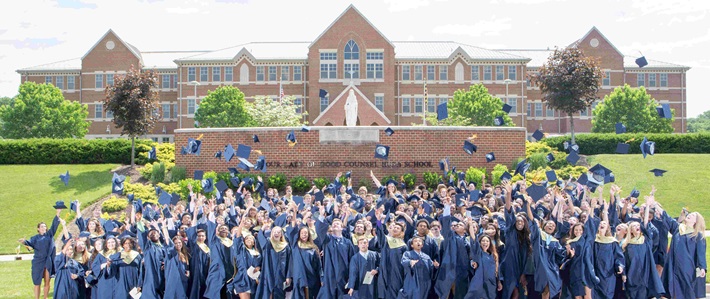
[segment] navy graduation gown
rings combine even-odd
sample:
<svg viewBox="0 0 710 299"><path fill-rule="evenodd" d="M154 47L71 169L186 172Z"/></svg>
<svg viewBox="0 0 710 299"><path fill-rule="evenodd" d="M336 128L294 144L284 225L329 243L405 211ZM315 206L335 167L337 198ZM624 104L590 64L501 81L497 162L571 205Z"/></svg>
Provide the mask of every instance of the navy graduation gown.
<svg viewBox="0 0 710 299"><path fill-rule="evenodd" d="M315 248L303 248L299 246L295 240L292 246L292 255L288 270L287 277L292 278L293 288L292 298L297 299L310 299L315 298L319 293L321 282L320 278L321 264L319 253ZM307 293L305 289L308 289Z"/></svg>
<svg viewBox="0 0 710 299"><path fill-rule="evenodd" d="M439 268L435 285L435 290L437 295L442 298L448 298L450 292L453 286L455 286L454 293L454 298L463 298L468 290L470 261L469 256L470 245L469 241L465 236L461 236L452 231L451 226L451 216L447 215L440 218L441 226L441 231L444 239L441 245L441 264Z"/></svg>
<svg viewBox="0 0 710 299"><path fill-rule="evenodd" d="M141 290L142 294L141 298L162 298L163 292L165 288L165 281L163 264L165 261L165 251L163 247L160 243L154 243L148 240L144 240L143 255L143 281Z"/></svg>
<svg viewBox="0 0 710 299"><path fill-rule="evenodd" d="M327 234L328 226L319 220L316 220L316 227L318 239L323 238L322 242L322 247L324 252L323 267L323 285L318 294L318 298L324 299L327 298L338 298L345 294L345 286L347 283L347 279L349 262L355 251L354 247L349 239L343 236L337 237Z"/></svg>
<svg viewBox="0 0 710 299"><path fill-rule="evenodd" d="M96 290L95 294L97 298L113 298L114 293L117 281L117 266L113 265L104 265L111 258L98 253L92 264L92 275L96 276L97 283L92 287Z"/></svg>
<svg viewBox="0 0 710 299"><path fill-rule="evenodd" d="M204 246L208 251L203 250L196 242L197 234L197 228L193 226L187 229L186 232L188 236L188 240L190 253L190 262L189 267L190 271L189 286L188 288L189 292L189 298L194 299L199 299L203 297L206 287L206 280L210 263L210 258L209 247L205 244Z"/></svg>
<svg viewBox="0 0 710 299"><path fill-rule="evenodd" d="M407 249L406 243L402 240L393 240L393 247L391 247L385 232L384 224L378 221L376 226L377 228L377 237L381 251L380 268L383 272L378 275L378 287L377 294L379 298L396 298L400 290L403 286L404 280L404 270L401 264L401 258L403 254Z"/></svg>
<svg viewBox="0 0 710 299"><path fill-rule="evenodd" d="M364 256L359 252L355 254L349 263L348 288L354 290L352 297L358 299L372 299L376 298L377 282L379 274L378 267L380 263L380 256L378 252L372 251L368 251ZM377 276L373 278L372 284L364 284L362 283L366 273L373 270L378 270Z"/></svg>
<svg viewBox="0 0 710 299"><path fill-rule="evenodd" d="M55 257L54 264L56 271L55 275L54 294L54 298L79 298L79 289L77 280L71 279L71 274L83 275L83 271L80 265L74 260L65 256L63 253L61 253Z"/></svg>
<svg viewBox="0 0 710 299"><path fill-rule="evenodd" d="M251 294L255 294L257 285L256 280L251 279L247 274L248 269L252 267L256 268L261 266L261 255L255 248L252 250L247 249L243 241L243 237L234 237L234 242L232 248L232 255L236 268L236 272L234 277L228 286L230 293L235 293L237 294L246 292L250 292Z"/></svg>
<svg viewBox="0 0 710 299"><path fill-rule="evenodd" d="M559 273L559 267L564 261L566 254L566 249L562 247L558 240L551 236L541 230L535 221L530 221L529 223L531 234L530 234L533 251L533 259L535 271L534 276L535 280L534 291L542 293L547 285L551 299L561 292L562 284L562 280Z"/></svg>
<svg viewBox="0 0 710 299"><path fill-rule="evenodd" d="M469 299L476 299L485 298L492 299L496 298L497 290L498 276L496 272L496 264L495 257L481 249L480 243L475 242L471 246L471 254L470 252L471 261L477 263L477 267L474 271L473 277L469 283L467 293L464 298Z"/></svg>
<svg viewBox="0 0 710 299"><path fill-rule="evenodd" d="M261 230L258 235L258 243L261 249L262 259L262 271L260 280L254 298L263 299L280 299L285 298L285 292L283 284L285 281L291 256L291 249L287 244L282 250L277 252L272 245L265 231Z"/></svg>
<svg viewBox="0 0 710 299"><path fill-rule="evenodd" d="M641 227L644 237L644 242L640 244L628 244L625 249L625 270L627 274L626 291L629 298L647 298L652 297L664 292L660 279L655 268L655 264L653 260L652 246L653 238L652 234L642 223Z"/></svg>
<svg viewBox="0 0 710 299"><path fill-rule="evenodd" d="M568 244L575 250L575 254L570 260L566 267L569 267L570 281L570 291L572 296L584 296L585 292L585 286L594 289L598 279L594 272L594 267L592 261L593 251L592 247L594 240L596 228L598 222L590 216L584 226L584 233L576 240L568 240Z"/></svg>
<svg viewBox="0 0 710 299"><path fill-rule="evenodd" d="M511 209L505 212L505 228L504 235L505 253L500 263L501 267L502 280L503 287L502 294L503 294L502 298L509 299L512 294L514 289L518 287L521 275L523 274L524 266L526 262L528 249L521 247L524 245L519 242L515 226L516 217L511 207Z"/></svg>
<svg viewBox="0 0 710 299"><path fill-rule="evenodd" d="M432 281L433 271L433 263L430 257L426 254L422 252L417 253L416 251L412 250L404 253L401 260L401 264L404 269L405 275L404 284L397 297L399 299L426 299L428 296ZM411 261L417 261L414 266L411 266Z"/></svg>
<svg viewBox="0 0 710 299"><path fill-rule="evenodd" d="M232 264L231 249L233 243L231 239L227 239L227 245L215 235L209 242L210 254L210 263L206 280L206 287L204 297L209 298L220 298L222 294L226 294L227 288L226 289L227 280L232 278L234 274L234 265Z"/></svg>
<svg viewBox="0 0 710 299"><path fill-rule="evenodd" d="M50 276L55 274L54 267L55 257L56 251L54 241L54 236L57 230L59 223L59 217L55 216L50 226L44 235L37 234L28 240L25 240L24 245L31 247L34 251L31 270L33 283L35 285L40 285L45 269L49 272Z"/></svg>
<svg viewBox="0 0 710 299"><path fill-rule="evenodd" d="M623 267L624 263L622 250L615 238L611 243L595 241L593 249L595 274L599 280L593 290L593 298L613 298L616 287L617 274L619 267Z"/></svg>
<svg viewBox="0 0 710 299"><path fill-rule="evenodd" d="M117 278L114 298L122 298L131 299L129 293L133 288L141 286L141 272L142 256L138 253L135 258L128 263L122 260L112 263L112 267L117 266Z"/></svg>
<svg viewBox="0 0 710 299"><path fill-rule="evenodd" d="M703 269L707 269L705 254L706 250L704 240L703 231L696 237L691 236L693 228L686 227L670 217L664 212L663 216L664 220L664 225L673 235L671 242L670 249L662 275L662 282L668 295L673 298L682 299L696 298L696 281L698 277L696 275L696 268Z"/></svg>
<svg viewBox="0 0 710 299"><path fill-rule="evenodd" d="M187 298L188 277L185 275L189 265L180 260L178 251L175 248L174 244L171 241L165 249L166 254L165 265L165 286L164 298L168 298L183 299Z"/></svg>

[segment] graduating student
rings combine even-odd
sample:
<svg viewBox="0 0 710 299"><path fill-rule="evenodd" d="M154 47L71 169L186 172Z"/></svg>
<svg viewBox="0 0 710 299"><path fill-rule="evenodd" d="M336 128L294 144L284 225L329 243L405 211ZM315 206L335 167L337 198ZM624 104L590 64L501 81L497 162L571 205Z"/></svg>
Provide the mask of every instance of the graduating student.
<svg viewBox="0 0 710 299"><path fill-rule="evenodd" d="M219 298L227 295L227 280L232 278L234 274L234 268L232 264L231 249L233 242L227 225L222 224L215 227L217 232L209 241L210 259L210 264L206 280L206 287L204 295L207 298ZM208 221L208 232L214 225L212 222ZM216 218L220 219L221 217Z"/></svg>
<svg viewBox="0 0 710 299"><path fill-rule="evenodd" d="M377 220L377 236L381 253L380 266L378 267L384 271L378 277L378 285L377 296L380 298L396 298L404 282L404 270L401 263L401 258L403 254L407 249L406 242L404 236L405 224L398 222L394 222L389 225L389 229L385 228L387 224L383 212L383 208L381 207L375 211L375 216ZM389 230L389 235L386 234Z"/></svg>
<svg viewBox="0 0 710 299"><path fill-rule="evenodd" d="M464 298L468 290L469 276L469 256L470 244L466 236L467 227L461 222L452 219L451 212L451 197L443 198L444 210L442 215L439 219L442 227L442 234L444 239L441 245L441 264L438 271L435 287L436 294L441 298L448 298L449 294L453 292L453 298Z"/></svg>
<svg viewBox="0 0 710 299"><path fill-rule="evenodd" d="M111 256L112 266L117 266L117 278L114 296L114 298L132 298L129 294L133 288L138 288L139 290L142 284L141 273L142 256L135 250L136 242L132 237L126 237L121 241L122 251Z"/></svg>
<svg viewBox="0 0 710 299"><path fill-rule="evenodd" d="M592 216L588 216L585 223L577 223L572 226L567 244L568 250L574 252L573 256L565 266L569 268L570 278L570 292L573 297L580 299L582 298L587 299L592 299L591 291L595 286L598 279L595 275L592 260L593 255L592 246L594 244L597 222ZM596 197L593 197L591 206L595 207L597 202ZM584 198L590 193L589 189L585 186ZM603 192L603 186L599 186L600 194Z"/></svg>
<svg viewBox="0 0 710 299"><path fill-rule="evenodd" d="M260 273L261 265L261 255L257 248L255 239L246 228L250 225L250 219L243 216L237 229L233 229L234 235L234 240L232 248L232 254L236 269L235 275L229 285L230 293L237 294L242 299L249 299L251 295L256 293L257 281L248 275L251 268L252 273Z"/></svg>
<svg viewBox="0 0 710 299"><path fill-rule="evenodd" d="M477 243L475 235L472 231L471 249L470 254L471 262L471 266L475 273L468 286L467 294L464 298L468 299L491 298L496 298L498 292L502 289L502 285L498 278L499 262L499 257L497 253L496 248L493 244L491 237L485 234L480 236Z"/></svg>
<svg viewBox="0 0 710 299"><path fill-rule="evenodd" d="M261 249L261 253L263 258L261 279L258 284L255 298L262 299L281 299L285 298L286 289L291 287L291 278L286 278L289 263L290 265L291 250L287 242L284 237L282 228L278 226L272 226L274 222L269 220L262 226L258 236L258 243Z"/></svg>
<svg viewBox="0 0 710 299"><path fill-rule="evenodd" d="M189 298L194 299L202 299L205 292L207 275L210 265L210 248L207 243L207 233L202 227L206 227L204 224L200 224L199 229L197 220L201 207L201 202L196 202L193 196L193 202L196 206L193 212L193 220L189 222L193 225L185 231L188 237L188 246L190 250L189 273L190 271L189 286ZM202 216L201 222L206 221L206 217Z"/></svg>
<svg viewBox="0 0 710 299"><path fill-rule="evenodd" d="M629 225L629 232L623 245L625 257L625 268L627 272L626 289L627 296L630 298L648 298L656 296L664 292L662 284L654 266L652 250L652 233L648 228L648 214L650 210L648 207L653 205L654 201L653 197L650 196L646 198L646 205L642 211L643 225L638 221L631 221Z"/></svg>
<svg viewBox="0 0 710 299"><path fill-rule="evenodd" d="M516 216L512 204L512 186L507 181L504 186L506 190L505 213L505 254L502 260L501 266L503 284L502 295L502 299L519 298L519 286L526 288L526 281L524 273L524 265L526 264L528 253L532 251L529 228L527 224L527 218L519 215ZM525 192L525 185L524 182L519 185L521 192Z"/></svg>
<svg viewBox="0 0 710 299"><path fill-rule="evenodd" d="M117 278L117 270L115 266L111 267L112 262L111 260L111 256L117 253L118 243L117 239L115 237L109 236L106 240L102 250L99 253L94 259L92 263L92 273L96 279L96 283L93 288L97 291L92 294L93 298L113 298L116 286ZM98 250L96 246L94 250Z"/></svg>
<svg viewBox="0 0 710 299"><path fill-rule="evenodd" d="M360 237L358 240L358 246L359 252L355 254L349 263L348 289L349 288L348 294L354 298L359 299L372 299L376 298L378 268L380 264L379 252L369 250L369 240L365 237ZM364 279L368 274L374 277L368 284L364 284Z"/></svg>
<svg viewBox="0 0 710 299"><path fill-rule="evenodd" d="M74 253L72 259L77 262L83 274L79 276L76 280L76 282L78 285L79 294L78 298L83 299L87 298L91 298L91 289L86 286L86 281L87 277L90 273L90 256L86 243L88 240L83 239L80 234L80 238L74 242Z"/></svg>
<svg viewBox="0 0 710 299"><path fill-rule="evenodd" d="M54 266L56 270L54 289L54 298L80 298L79 287L77 280L84 274L83 269L76 261L71 258L74 256L74 240L68 240L65 244L61 252L54 258Z"/></svg>
<svg viewBox="0 0 710 299"><path fill-rule="evenodd" d="M318 238L324 238L321 240L324 253L323 272L323 285L318 294L318 298L322 299L329 298L341 298L345 293L345 287L347 280L349 262L354 253L354 247L347 237L343 237L343 220L340 218L334 218L330 227L323 222L325 219L325 209L322 205L320 208L320 218L315 222ZM334 206L334 215L343 212L342 218L349 219L350 211L347 207L342 211L338 211L348 204L344 204L340 209L337 203Z"/></svg>
<svg viewBox="0 0 710 299"><path fill-rule="evenodd" d="M139 223L138 235L142 242L143 257L142 280L143 282L141 286L142 298L162 298L165 287L164 265L166 253L160 239L160 234L158 228L157 222L151 222L148 229L143 229Z"/></svg>
<svg viewBox="0 0 710 299"><path fill-rule="evenodd" d="M37 226L37 230L38 234L32 237L28 240L21 238L17 242L34 250L31 271L35 298L39 299L42 280L44 280L44 288L43 290L44 298L48 297L50 286L50 278L54 273L54 259L56 252L54 241L54 236L60 223L60 213L65 206L63 202L57 202L56 209L56 214L49 229L44 222L40 222Z"/></svg>
<svg viewBox="0 0 710 299"><path fill-rule="evenodd" d="M162 232L167 244L165 248L165 255L166 253L164 270L165 276L165 286L164 298L187 299L187 294L189 271L189 254L182 240L179 236L172 237L172 241L169 237L168 229L164 218L160 218L160 222L162 226Z"/></svg>
<svg viewBox="0 0 710 299"><path fill-rule="evenodd" d="M293 217L292 225L289 229L294 236L290 237L292 251L291 262L288 269L287 277L291 278L293 283L293 289L292 298L297 299L312 299L317 297L322 286L320 277L321 267L320 251L313 240L314 238L313 233L316 227L300 226L295 219L298 217Z"/></svg>
<svg viewBox="0 0 710 299"><path fill-rule="evenodd" d="M405 252L402 257L401 262L402 266L405 270L405 275L404 284L397 297L399 299L424 299L428 298L429 292L432 282L434 265L430 257L422 251L424 239L420 237L414 237L411 241L412 250Z"/></svg>
<svg viewBox="0 0 710 299"><path fill-rule="evenodd" d="M533 252L533 258L535 270L535 281L534 290L540 294L545 299L554 298L560 293L562 286L562 281L559 272L559 268L568 252L554 236L556 229L556 222L552 220L538 219L534 219L531 209L532 202L532 198L527 197L528 202L527 209L530 231L530 236ZM537 222L538 220L544 223L543 228L540 228ZM563 209L557 209L560 214ZM558 196L560 201L564 199Z"/></svg>
<svg viewBox="0 0 710 299"><path fill-rule="evenodd" d="M593 290L592 298L613 298L616 287L616 275L623 275L624 265L623 254L620 245L616 238L612 235L609 217L610 204L604 201L604 209L602 213L602 219L599 223L594 242L593 249L594 270L596 275L599 279ZM621 190L613 185L610 192L613 198Z"/></svg>

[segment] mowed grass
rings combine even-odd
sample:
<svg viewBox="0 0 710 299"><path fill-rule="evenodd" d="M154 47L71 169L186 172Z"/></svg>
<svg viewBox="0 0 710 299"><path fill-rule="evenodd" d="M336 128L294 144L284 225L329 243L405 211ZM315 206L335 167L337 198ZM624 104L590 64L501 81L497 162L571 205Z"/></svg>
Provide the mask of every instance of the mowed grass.
<svg viewBox="0 0 710 299"><path fill-rule="evenodd" d="M56 212L53 208L54 204L57 200L64 200L67 207L72 200L77 199L83 204L101 197L111 192L111 175L110 170L119 166L115 164L88 164L86 165L0 165L0 227L2 231L0 235L0 254L14 254L20 237L29 238L37 233L36 227L39 222L46 222L49 227ZM70 178L69 185L65 186L58 176L69 170ZM65 220L70 211L66 210L61 215ZM26 249L22 248L22 253L27 253ZM61 233L61 225L57 232Z"/></svg>
<svg viewBox="0 0 710 299"><path fill-rule="evenodd" d="M677 217L684 206L690 211L697 211L705 217L706 227L710 230L710 154L658 154L644 158L640 155L597 155L588 157L590 167L599 163L610 169L615 174L616 184L622 187L622 196L627 196L635 186L641 193L640 203L644 200L643 196L648 195L651 190L651 186L655 186L657 190L655 198L672 217ZM650 170L656 168L668 171L660 177L656 177ZM603 192L608 192L608 186Z"/></svg>
<svg viewBox="0 0 710 299"><path fill-rule="evenodd" d="M31 277L31 261L11 261L7 262L0 262L0 282L0 298L34 298L34 288ZM50 283L50 291L49 295L53 297L53 289L54 279L52 279Z"/></svg>

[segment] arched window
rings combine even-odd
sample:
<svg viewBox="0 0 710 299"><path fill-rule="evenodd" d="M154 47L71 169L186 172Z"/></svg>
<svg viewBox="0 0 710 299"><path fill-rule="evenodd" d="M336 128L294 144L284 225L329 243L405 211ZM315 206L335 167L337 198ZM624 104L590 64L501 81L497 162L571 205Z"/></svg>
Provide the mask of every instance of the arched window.
<svg viewBox="0 0 710 299"><path fill-rule="evenodd" d="M249 69L246 63L244 63L240 68L240 84L249 84Z"/></svg>
<svg viewBox="0 0 710 299"><path fill-rule="evenodd" d="M344 49L344 71L343 78L350 79L359 79L359 74L360 70L359 65L359 48L357 44L353 40L349 40Z"/></svg>
<svg viewBox="0 0 710 299"><path fill-rule="evenodd" d="M458 62L455 67L455 82L458 83L462 83L464 79L463 77L464 69L462 63Z"/></svg>
<svg viewBox="0 0 710 299"><path fill-rule="evenodd" d="M355 60L359 59L359 48L357 44L357 43L352 40L349 40L344 49L344 59L347 60Z"/></svg>

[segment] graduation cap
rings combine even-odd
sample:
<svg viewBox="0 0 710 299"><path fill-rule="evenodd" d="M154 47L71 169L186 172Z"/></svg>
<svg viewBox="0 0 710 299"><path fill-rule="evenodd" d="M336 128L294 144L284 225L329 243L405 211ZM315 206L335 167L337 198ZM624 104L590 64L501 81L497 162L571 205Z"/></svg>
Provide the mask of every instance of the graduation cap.
<svg viewBox="0 0 710 299"><path fill-rule="evenodd" d="M640 148L644 158L646 158L646 155L654 155L655 149L655 142L649 141L645 136L644 138L640 145Z"/></svg>
<svg viewBox="0 0 710 299"><path fill-rule="evenodd" d="M214 187L212 178L202 179L202 189L204 193L209 193L213 191Z"/></svg>
<svg viewBox="0 0 710 299"><path fill-rule="evenodd" d="M172 218L172 215L170 211L169 207L165 207L162 209L162 213L163 215L166 219L171 218Z"/></svg>
<svg viewBox="0 0 710 299"><path fill-rule="evenodd" d="M505 124L505 121L503 117L499 116L494 119L494 125L497 126L501 126Z"/></svg>
<svg viewBox="0 0 710 299"><path fill-rule="evenodd" d="M240 161L237 167L247 171L251 171L249 170L255 166L252 163L245 159L241 158L239 158Z"/></svg>
<svg viewBox="0 0 710 299"><path fill-rule="evenodd" d="M303 132L309 132L310 130L310 128L308 126L304 125L302 125L301 130Z"/></svg>
<svg viewBox="0 0 710 299"><path fill-rule="evenodd" d="M477 189L470 191L468 194L469 199L473 201L477 201L480 199L481 195L480 190Z"/></svg>
<svg viewBox="0 0 710 299"><path fill-rule="evenodd" d="M477 151L477 146L465 139L463 147L464 151L470 155L471 155Z"/></svg>
<svg viewBox="0 0 710 299"><path fill-rule="evenodd" d="M153 160L157 160L157 152L155 146L152 146L150 151L148 153L148 159Z"/></svg>
<svg viewBox="0 0 710 299"><path fill-rule="evenodd" d="M133 201L134 199L134 195L132 192L131 194L127 194L127 199L129 203Z"/></svg>
<svg viewBox="0 0 710 299"><path fill-rule="evenodd" d="M188 138L187 150L187 154L194 154L199 156L200 154L202 141L198 139L190 138Z"/></svg>
<svg viewBox="0 0 710 299"><path fill-rule="evenodd" d="M584 173L580 175L578 179L577 177L577 183L581 185L588 185L588 177L586 173Z"/></svg>
<svg viewBox="0 0 710 299"><path fill-rule="evenodd" d="M346 179L347 178L351 178L352 173L351 171L347 171L345 174Z"/></svg>
<svg viewBox="0 0 710 299"><path fill-rule="evenodd" d="M241 181L239 177L238 177L235 176L230 178L230 182L233 186L238 187Z"/></svg>
<svg viewBox="0 0 710 299"><path fill-rule="evenodd" d="M260 203L259 208L260 209L262 209L268 212L272 211L270 210L272 209L268 199L264 198L263 197Z"/></svg>
<svg viewBox="0 0 710 299"><path fill-rule="evenodd" d="M286 140L291 148L297 144L297 142L294 131L292 131L286 135Z"/></svg>
<svg viewBox="0 0 710 299"><path fill-rule="evenodd" d="M544 139L544 133L542 131L538 130L536 130L532 135L532 137L538 141L542 139L543 137Z"/></svg>
<svg viewBox="0 0 710 299"><path fill-rule="evenodd" d="M641 56L635 60L635 63L641 68L645 66L649 64L648 63L645 57L646 56Z"/></svg>
<svg viewBox="0 0 710 299"><path fill-rule="evenodd" d="M629 196L630 197L638 198L640 195L640 191L635 188L634 187Z"/></svg>
<svg viewBox="0 0 710 299"><path fill-rule="evenodd" d="M319 191L316 192L312 194L312 195L315 202L322 202L324 200L325 196L323 192Z"/></svg>
<svg viewBox="0 0 710 299"><path fill-rule="evenodd" d="M375 148L375 151L374 158L384 159L387 160L388 158L390 147L385 145L377 144Z"/></svg>
<svg viewBox="0 0 710 299"><path fill-rule="evenodd" d="M431 214L433 209L432 208L431 204L430 204L427 202L422 202L421 205L423 208L425 213L427 214Z"/></svg>
<svg viewBox="0 0 710 299"><path fill-rule="evenodd" d="M621 154L628 154L630 148L630 144L626 143L619 143L617 144L616 153Z"/></svg>
<svg viewBox="0 0 710 299"><path fill-rule="evenodd" d="M546 176L548 182L557 182L557 176L555 171L554 170L550 170L545 172Z"/></svg>
<svg viewBox="0 0 710 299"><path fill-rule="evenodd" d="M180 195L176 193L172 193L171 196L171 204L175 205L176 204L177 204L181 199Z"/></svg>
<svg viewBox="0 0 710 299"><path fill-rule="evenodd" d="M568 141L564 141L563 144L563 146L564 150L568 150L569 148L569 143Z"/></svg>
<svg viewBox="0 0 710 299"><path fill-rule="evenodd" d="M449 163L449 157L442 159L439 162L440 170L444 171Z"/></svg>
<svg viewBox="0 0 710 299"><path fill-rule="evenodd" d="M319 97L322 98L326 97L328 94L328 92L326 90L322 89L320 89L319 92Z"/></svg>
<svg viewBox="0 0 710 299"><path fill-rule="evenodd" d="M255 133L252 138L254 143L258 143L259 141L259 139L257 135Z"/></svg>
<svg viewBox="0 0 710 299"><path fill-rule="evenodd" d="M119 175L116 173L113 174L112 183L112 193L121 194L123 193L124 186L125 176Z"/></svg>
<svg viewBox="0 0 710 299"><path fill-rule="evenodd" d="M61 180L65 185L66 186L68 186L68 184L70 177L69 171L67 170L65 174L60 174L59 177Z"/></svg>
<svg viewBox="0 0 710 299"><path fill-rule="evenodd" d="M504 103L502 109L504 112L508 113L512 110L512 106L508 105L509 104Z"/></svg>
<svg viewBox="0 0 710 299"><path fill-rule="evenodd" d="M650 172L653 172L655 176L660 177L661 175L662 177L664 173L668 171L660 169L655 168L655 169L650 170Z"/></svg>
<svg viewBox="0 0 710 299"><path fill-rule="evenodd" d="M77 201L79 200L74 200L70 202L70 208L68 208L72 211L75 211L77 207L79 202Z"/></svg>
<svg viewBox="0 0 710 299"><path fill-rule="evenodd" d="M241 180L244 182L244 186L247 187L251 187L253 184L253 179L250 177L245 177Z"/></svg>
<svg viewBox="0 0 710 299"><path fill-rule="evenodd" d="M202 170L195 170L194 173L193 179L198 180L202 180L204 173Z"/></svg>
<svg viewBox="0 0 710 299"><path fill-rule="evenodd" d="M663 118L670 119L672 118L672 114L671 112L670 105L668 104L660 104L662 105L656 108L659 116Z"/></svg>
<svg viewBox="0 0 710 299"><path fill-rule="evenodd" d="M225 147L224 152L224 157L226 162L230 162L233 157L235 156L235 151L232 145L230 144L229 144Z"/></svg>
<svg viewBox="0 0 710 299"><path fill-rule="evenodd" d="M619 134L626 133L626 127L623 123L619 122L615 124L615 130L616 134Z"/></svg>
<svg viewBox="0 0 710 299"><path fill-rule="evenodd" d="M447 103L446 102L439 104L437 107L437 120L440 121L445 119L448 118L448 112Z"/></svg>
<svg viewBox="0 0 710 299"><path fill-rule="evenodd" d="M186 147L184 145L182 148L181 146L180 154L182 155L186 155L188 152Z"/></svg>
<svg viewBox="0 0 710 299"><path fill-rule="evenodd" d="M552 154L554 153L548 153L546 156L546 161L549 163L554 161L555 159L554 155Z"/></svg>
<svg viewBox="0 0 710 299"><path fill-rule="evenodd" d="M136 213L142 213L143 209L142 202L140 199L138 199L132 203L133 209Z"/></svg>
<svg viewBox="0 0 710 299"><path fill-rule="evenodd" d="M570 164L575 165L577 165L576 164L580 158L580 156L575 151L571 151L567 157L566 158L566 159Z"/></svg>
<svg viewBox="0 0 710 299"><path fill-rule="evenodd" d="M509 172L505 171L501 176L501 178L500 176L501 181L510 181L512 179L512 175Z"/></svg>
<svg viewBox="0 0 710 299"><path fill-rule="evenodd" d="M64 201L60 200L55 202L54 209L67 209L66 205L65 205Z"/></svg>
<svg viewBox="0 0 710 299"><path fill-rule="evenodd" d="M455 195L455 199L456 207L460 207L465 205L465 202L463 201L467 200L469 195L465 193L459 193Z"/></svg>
<svg viewBox="0 0 710 299"><path fill-rule="evenodd" d="M589 171L592 175L592 176L589 181L592 181L597 184L601 185L605 183L605 179L608 175L612 173L609 169L600 164L596 164L596 165L589 169Z"/></svg>
<svg viewBox="0 0 710 299"><path fill-rule="evenodd" d="M391 128L389 127L385 129L384 131L388 137L389 136L390 136L394 134L394 130Z"/></svg>
<svg viewBox="0 0 710 299"><path fill-rule="evenodd" d="M544 219L548 214L549 216L550 212L544 205L538 205L535 209L535 214L533 215L537 216L538 219Z"/></svg>
<svg viewBox="0 0 710 299"><path fill-rule="evenodd" d="M526 162L528 161L525 159L518 163L515 170L514 175L519 174L521 174L524 178L526 173L530 167L530 164Z"/></svg>
<svg viewBox="0 0 710 299"><path fill-rule="evenodd" d="M486 162L491 162L496 160L495 157L494 153L492 152L485 154Z"/></svg>
<svg viewBox="0 0 710 299"><path fill-rule="evenodd" d="M606 175L604 179L604 184L610 183L611 182L615 182L615 175L612 173L610 173Z"/></svg>
<svg viewBox="0 0 710 299"><path fill-rule="evenodd" d="M254 167L254 170L259 170L262 172L267 172L267 168L265 158L263 155L258 157L256 163Z"/></svg>
<svg viewBox="0 0 710 299"><path fill-rule="evenodd" d="M221 160L222 156L222 152L221 151L217 151L214 155L214 157L218 159L219 160Z"/></svg>
<svg viewBox="0 0 710 299"><path fill-rule="evenodd" d="M577 144L572 144L570 147L571 151L573 151L579 153L579 145Z"/></svg>
<svg viewBox="0 0 710 299"><path fill-rule="evenodd" d="M165 206L170 204L172 201L172 196L168 193L166 191L162 191L159 197L158 202L160 204Z"/></svg>
<svg viewBox="0 0 710 299"><path fill-rule="evenodd" d="M526 190L528 194L533 200L537 202L547 194L547 190L544 186L533 183L531 186L526 189Z"/></svg>
<svg viewBox="0 0 710 299"><path fill-rule="evenodd" d="M298 205L299 205L303 204L304 200L304 197L302 196L293 196L292 199L292 201Z"/></svg>
<svg viewBox="0 0 710 299"><path fill-rule="evenodd" d="M163 189L159 186L155 186L154 189L154 190L156 194L156 196L159 196L162 190Z"/></svg>
<svg viewBox="0 0 710 299"><path fill-rule="evenodd" d="M465 173L463 172L459 172L457 173L458 179L459 181L463 181L465 178Z"/></svg>
<svg viewBox="0 0 710 299"><path fill-rule="evenodd" d="M239 144L236 151L236 155L238 158L249 159L249 157L251 153L251 147L243 144ZM227 145L230 146L232 145Z"/></svg>
<svg viewBox="0 0 710 299"><path fill-rule="evenodd" d="M215 185L215 186L219 193L221 193L228 189L228 186L226 182L222 180L219 180Z"/></svg>

